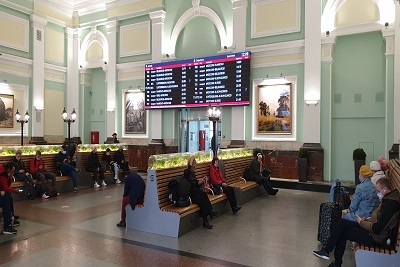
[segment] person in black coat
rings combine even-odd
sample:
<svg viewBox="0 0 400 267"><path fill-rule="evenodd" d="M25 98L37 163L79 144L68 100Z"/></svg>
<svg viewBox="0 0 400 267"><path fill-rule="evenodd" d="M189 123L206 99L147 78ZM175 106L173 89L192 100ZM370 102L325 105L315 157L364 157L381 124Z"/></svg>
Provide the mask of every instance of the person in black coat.
<svg viewBox="0 0 400 267"><path fill-rule="evenodd" d="M121 220L117 225L119 227L126 227L126 211L125 209L127 205L131 206L132 210L134 210L136 204L143 204L145 189L145 184L141 176L140 177L137 173L133 173L128 175L125 181L124 192L122 201Z"/></svg>
<svg viewBox="0 0 400 267"><path fill-rule="evenodd" d="M123 152L123 148L121 145L118 150L115 152L114 156L114 160L120 167L123 171L126 176L127 173L128 175L130 171L129 169L129 165L127 160L125 160L125 157Z"/></svg>
<svg viewBox="0 0 400 267"><path fill-rule="evenodd" d="M25 182L25 189L27 192L27 197L32 200L33 200L33 196L32 194L34 182L31 174L25 170L26 168L24 162L21 160L22 152L21 150L17 150L15 156L12 161L15 167L14 176L17 181L21 181Z"/></svg>
<svg viewBox="0 0 400 267"><path fill-rule="evenodd" d="M62 175L69 176L71 176L73 184L73 188L74 192L78 192L77 186L76 171L73 165L72 166L73 162L67 153L67 149L68 150L66 145L62 145L62 149L56 156L54 161L55 163L56 168L60 171Z"/></svg>
<svg viewBox="0 0 400 267"><path fill-rule="evenodd" d="M207 217L209 214L211 219L215 217L218 212L213 210L210 200L205 192L201 191L200 187L204 182L204 178L200 180L197 180L195 170L196 161L194 155L189 158L187 170L186 168L184 172L184 178L190 182L191 184L189 195L193 203L197 204L200 209L200 215L203 219L203 227L210 229L214 228L209 223Z"/></svg>
<svg viewBox="0 0 400 267"><path fill-rule="evenodd" d="M268 195L272 195L275 196L279 190L272 187L269 182L270 178L270 172L264 168L263 157L262 153L258 153L256 157L251 163L249 169L248 175L246 175L245 179L248 180L254 181L259 184L263 185L263 186L266 191Z"/></svg>
<svg viewBox="0 0 400 267"><path fill-rule="evenodd" d="M94 186L96 188L100 187L100 179L102 187L107 185L104 181L105 177L104 176L104 171L98 157L97 151L97 147L92 147L92 151L88 157L87 164L87 171L92 173L93 174Z"/></svg>

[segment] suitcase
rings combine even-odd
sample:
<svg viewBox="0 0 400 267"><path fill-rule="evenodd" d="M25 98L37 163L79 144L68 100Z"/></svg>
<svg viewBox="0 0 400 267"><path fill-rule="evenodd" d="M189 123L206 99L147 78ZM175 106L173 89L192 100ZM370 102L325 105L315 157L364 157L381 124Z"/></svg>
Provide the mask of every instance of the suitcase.
<svg viewBox="0 0 400 267"><path fill-rule="evenodd" d="M329 238L334 228L342 215L342 207L338 201L340 197L335 197L335 202L327 202L320 205L319 219L318 230L318 240L324 245L326 245ZM335 194L338 196L340 195L340 182L335 190Z"/></svg>

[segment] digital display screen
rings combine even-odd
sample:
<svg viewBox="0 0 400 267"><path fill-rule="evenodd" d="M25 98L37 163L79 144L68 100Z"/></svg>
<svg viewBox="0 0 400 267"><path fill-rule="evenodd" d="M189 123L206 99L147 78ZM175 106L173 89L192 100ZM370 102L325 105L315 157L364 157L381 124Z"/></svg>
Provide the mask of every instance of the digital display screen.
<svg viewBox="0 0 400 267"><path fill-rule="evenodd" d="M152 109L197 107L212 106L241 106L250 104L250 64L251 52L241 52L243 53L227 54L210 57L145 65L145 109Z"/></svg>

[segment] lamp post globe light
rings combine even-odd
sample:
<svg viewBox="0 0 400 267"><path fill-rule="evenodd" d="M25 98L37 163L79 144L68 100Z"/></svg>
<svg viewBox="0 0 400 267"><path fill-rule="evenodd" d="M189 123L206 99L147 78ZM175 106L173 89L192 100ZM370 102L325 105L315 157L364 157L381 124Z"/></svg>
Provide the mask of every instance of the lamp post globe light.
<svg viewBox="0 0 400 267"><path fill-rule="evenodd" d="M213 156L216 157L218 148L217 145L217 135L216 131L217 131L216 127L217 123L219 120L221 115L221 111L220 108L213 107L209 107L208 112L208 117L211 122L212 120L213 126L213 133L212 144Z"/></svg>
<svg viewBox="0 0 400 267"><path fill-rule="evenodd" d="M30 117L28 111L26 111L26 112L23 119L21 119L21 115L17 109L15 116L17 123L20 123L21 125L21 146L23 146L23 132L24 124L27 123L28 123Z"/></svg>
<svg viewBox="0 0 400 267"><path fill-rule="evenodd" d="M74 123L76 119L77 113L76 115L75 109L74 107L70 118L68 118L68 114L65 108L65 106L62 112L62 116L65 123L67 123L68 127L68 156L71 150L70 147L70 131L71 123Z"/></svg>

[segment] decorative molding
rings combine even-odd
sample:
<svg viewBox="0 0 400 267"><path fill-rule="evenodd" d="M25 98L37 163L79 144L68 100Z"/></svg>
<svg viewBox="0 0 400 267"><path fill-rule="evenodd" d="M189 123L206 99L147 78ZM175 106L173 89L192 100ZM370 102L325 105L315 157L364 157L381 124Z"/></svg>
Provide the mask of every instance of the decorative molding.
<svg viewBox="0 0 400 267"><path fill-rule="evenodd" d="M301 1L299 0L295 0L296 2L296 25L292 27L278 29L261 32L257 32L256 29L256 23L257 17L256 12L257 8L261 5L276 4L274 3L280 2L287 1L285 0L252 0L251 5L251 38L256 38L265 37L284 34L299 32L300 32L301 28Z"/></svg>
<svg viewBox="0 0 400 267"><path fill-rule="evenodd" d="M90 70L81 70L80 73L80 85L87 86L91 86L92 84L92 71Z"/></svg>
<svg viewBox="0 0 400 267"><path fill-rule="evenodd" d="M12 22L22 24L24 27L24 43L22 46L10 43L4 41L0 41L0 45L1 45L18 50L25 52L29 52L29 39L30 41L29 32L29 21L12 15L5 13L0 11L0 17L4 18L4 19L12 21Z"/></svg>
<svg viewBox="0 0 400 267"><path fill-rule="evenodd" d="M148 64L152 64L152 62L151 60L147 60L145 61L140 61L125 63L121 63L116 65L118 71L119 70L128 70L133 71L131 70L137 68L141 68L141 70L143 70L145 65Z"/></svg>
<svg viewBox="0 0 400 267"><path fill-rule="evenodd" d="M305 40L296 40L298 41L293 41L277 43L263 45L246 47L246 51L251 51L253 57L276 56L281 55L285 55L299 53L304 53L305 47Z"/></svg>
<svg viewBox="0 0 400 267"><path fill-rule="evenodd" d="M157 10L159 11L150 12L149 15L152 22L152 25L161 24L163 24L165 19L166 13L164 10Z"/></svg>
<svg viewBox="0 0 400 267"><path fill-rule="evenodd" d="M205 17L212 21L216 27L218 31L220 37L221 43L221 50L225 46L230 47L232 44L232 36L228 35L225 29L224 25L221 20L217 13L210 8L205 6L201 6L197 7L193 7L185 12L178 20L172 32L168 46L165 52L171 55L175 55L175 49L176 43L180 33L189 21L197 17Z"/></svg>
<svg viewBox="0 0 400 267"><path fill-rule="evenodd" d="M231 0L232 4L232 8L235 9L245 7L247 8L248 5L248 1L246 0Z"/></svg>
<svg viewBox="0 0 400 267"><path fill-rule="evenodd" d="M105 27L106 26L108 34L113 33L111 32L116 32L118 31L118 27L119 25L118 21L114 20L115 21L111 21L107 23L106 23Z"/></svg>
<svg viewBox="0 0 400 267"><path fill-rule="evenodd" d="M46 63L44 65L45 69L60 73L67 73L67 68L65 67L60 66Z"/></svg>
<svg viewBox="0 0 400 267"><path fill-rule="evenodd" d="M383 36L385 40L386 48L385 54L386 56L390 55L394 55L395 43L395 33L394 29L388 28L390 29L382 29L382 36Z"/></svg>
<svg viewBox="0 0 400 267"><path fill-rule="evenodd" d="M381 31L384 27L385 26L378 22L372 22L374 23L358 24L359 25L344 26L338 27L331 31L330 34L336 36L341 36L357 34L362 33L377 31Z"/></svg>
<svg viewBox="0 0 400 267"><path fill-rule="evenodd" d="M258 68L275 67L280 66L284 66L300 64L304 64L304 57L303 59L299 59L286 61L273 62L267 63L251 64L251 68L253 69Z"/></svg>
<svg viewBox="0 0 400 267"><path fill-rule="evenodd" d="M0 57L0 63L2 64L9 65L17 67L25 68L27 69L27 73L23 73L7 69L2 69L1 72L19 76L22 77L28 78L32 77L32 70L33 60L19 57L3 53Z"/></svg>
<svg viewBox="0 0 400 267"><path fill-rule="evenodd" d="M99 67L103 65L104 63L109 61L109 56L108 41L104 34L100 31L93 27L90 33L88 33L84 39L81 44L81 48L79 54L79 65L81 65L86 68L87 67ZM103 50L103 59L95 62L87 62L86 60L86 56L87 50L92 42L95 42L93 41L98 41L101 46ZM75 39L75 35L74 33L74 37Z"/></svg>
<svg viewBox="0 0 400 267"><path fill-rule="evenodd" d="M329 37L323 38L321 43L322 45L322 49L321 53L322 53L321 57L321 61L323 62L327 62L333 64L333 51L336 41L336 37L331 36ZM328 54L323 53L326 51Z"/></svg>
<svg viewBox="0 0 400 267"><path fill-rule="evenodd" d="M125 81L140 80L144 80L145 78L145 74L143 70L145 65L148 64L152 64L151 60L147 61L131 62L129 63L117 64L118 81ZM122 78L121 79L121 74L132 73L136 73L140 73L140 75L134 76L134 75Z"/></svg>
<svg viewBox="0 0 400 267"><path fill-rule="evenodd" d="M139 55L148 54L150 53L151 43L151 32L150 23L151 22L147 21L146 22L136 23L137 24L128 25L120 27L120 40L119 44L120 58L125 57ZM143 50L129 51L123 51L122 46L124 42L125 31L126 32L130 30L140 29L144 29L142 28L146 28L148 33L147 47L148 48Z"/></svg>
<svg viewBox="0 0 400 267"><path fill-rule="evenodd" d="M33 14L32 16L31 14L31 20L33 28L38 30L45 31L47 23L47 20L38 16Z"/></svg>
<svg viewBox="0 0 400 267"><path fill-rule="evenodd" d="M33 11L29 8L27 8L16 3L15 4L15 0L0 0L0 4L1 4L12 9L19 11L26 14L31 14L32 12Z"/></svg>
<svg viewBox="0 0 400 267"><path fill-rule="evenodd" d="M51 64L46 63L44 64L45 70L45 80L52 81L60 83L66 83L67 69L66 67L63 67ZM59 79L55 78L48 75L46 77L46 74L52 74L61 76L63 78Z"/></svg>

